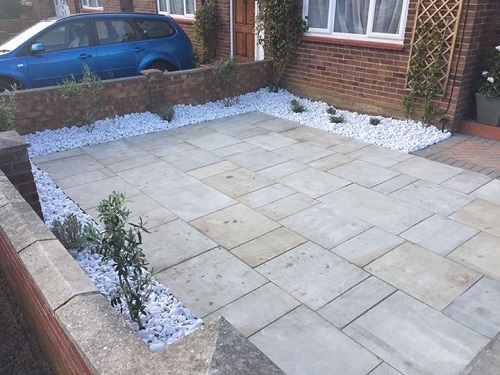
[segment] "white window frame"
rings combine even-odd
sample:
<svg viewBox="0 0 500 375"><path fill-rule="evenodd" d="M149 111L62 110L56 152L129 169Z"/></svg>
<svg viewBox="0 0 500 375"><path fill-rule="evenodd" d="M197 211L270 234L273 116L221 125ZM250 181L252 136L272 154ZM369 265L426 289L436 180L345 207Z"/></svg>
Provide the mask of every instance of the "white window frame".
<svg viewBox="0 0 500 375"><path fill-rule="evenodd" d="M334 23L337 0L330 0L329 3L327 29L309 27L309 28L305 35L324 37L330 37L338 39L378 42L396 44L403 44L406 25L408 16L409 0L404 0L403 6L402 8L398 34L392 34L372 32L375 14L375 8L376 0L370 0L367 28L367 33L365 34L343 33L334 31ZM303 0L303 19L307 21L309 10L309 0Z"/></svg>
<svg viewBox="0 0 500 375"><path fill-rule="evenodd" d="M179 14L172 14L170 11L170 4L169 0L157 0L158 13L160 14L164 14L169 15L173 17L177 17L194 19L194 14L186 13L186 11L183 15ZM164 3L167 10L168 11L161 11L160 3ZM186 3L187 2L191 0L183 0L184 6L184 10L188 9L187 8ZM195 13L196 11L196 0L192 0L193 2L193 7Z"/></svg>
<svg viewBox="0 0 500 375"><path fill-rule="evenodd" d="M100 1L101 3L101 5L96 7L92 6L90 6L90 0L82 0L82 4L83 8L88 9L104 10L103 9L103 4L102 6L103 0L95 0L98 2Z"/></svg>

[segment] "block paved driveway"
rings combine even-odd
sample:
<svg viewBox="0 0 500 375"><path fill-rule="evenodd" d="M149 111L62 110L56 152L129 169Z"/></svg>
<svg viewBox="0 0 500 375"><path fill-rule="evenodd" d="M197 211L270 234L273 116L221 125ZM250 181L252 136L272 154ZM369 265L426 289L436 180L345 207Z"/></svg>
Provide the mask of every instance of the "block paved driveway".
<svg viewBox="0 0 500 375"><path fill-rule="evenodd" d="M145 236L145 251L158 279L202 319L208 320L221 314L288 374L458 374L490 341L500 328L500 180L455 167L371 145L255 112L181 128L39 157L34 160L65 192L87 212L95 216L97 203L115 190L127 193L132 214L145 218L153 233Z"/></svg>

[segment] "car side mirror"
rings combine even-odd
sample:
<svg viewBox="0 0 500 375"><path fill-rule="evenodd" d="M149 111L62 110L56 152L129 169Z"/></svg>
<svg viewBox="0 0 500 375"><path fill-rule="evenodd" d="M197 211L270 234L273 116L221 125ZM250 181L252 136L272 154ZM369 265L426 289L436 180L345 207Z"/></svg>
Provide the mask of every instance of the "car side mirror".
<svg viewBox="0 0 500 375"><path fill-rule="evenodd" d="M39 53L45 51L45 48L43 44L39 43L36 43L31 46L31 52L34 53Z"/></svg>

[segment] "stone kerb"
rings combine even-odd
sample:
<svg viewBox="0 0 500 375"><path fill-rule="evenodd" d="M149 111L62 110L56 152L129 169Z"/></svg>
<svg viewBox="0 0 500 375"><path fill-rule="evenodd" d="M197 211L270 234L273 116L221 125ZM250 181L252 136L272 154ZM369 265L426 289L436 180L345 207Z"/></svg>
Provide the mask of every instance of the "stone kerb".
<svg viewBox="0 0 500 375"><path fill-rule="evenodd" d="M277 367L240 333L226 321L222 317L158 353L152 353L147 346L128 326L98 291L74 260L2 173L0 173L0 270L20 305L29 324L47 356L55 373L62 374L240 374L284 374L281 370Z"/></svg>

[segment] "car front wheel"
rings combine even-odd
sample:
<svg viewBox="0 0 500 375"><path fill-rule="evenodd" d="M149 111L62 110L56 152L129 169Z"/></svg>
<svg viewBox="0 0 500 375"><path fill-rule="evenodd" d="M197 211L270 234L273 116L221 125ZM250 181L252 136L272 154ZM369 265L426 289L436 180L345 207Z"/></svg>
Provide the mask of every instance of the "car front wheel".
<svg viewBox="0 0 500 375"><path fill-rule="evenodd" d="M21 86L17 83L9 79L4 78L0 78L0 93L6 93L11 92L14 90L14 86L15 87L19 88Z"/></svg>

